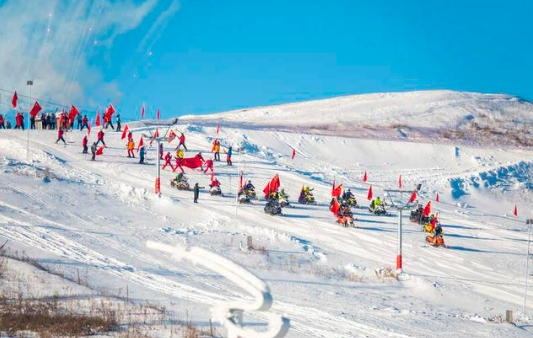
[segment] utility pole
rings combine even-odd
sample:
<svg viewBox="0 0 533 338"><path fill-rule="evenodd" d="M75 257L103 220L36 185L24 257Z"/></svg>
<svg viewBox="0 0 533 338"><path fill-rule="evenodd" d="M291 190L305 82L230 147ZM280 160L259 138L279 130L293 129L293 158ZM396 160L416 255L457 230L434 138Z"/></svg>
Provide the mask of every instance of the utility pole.
<svg viewBox="0 0 533 338"><path fill-rule="evenodd" d="M528 243L527 247L526 266L525 285L524 294L523 313L523 317L526 318L527 306L527 293L528 289L529 271L529 264L531 253L530 253L531 231L531 224L533 224L533 219L529 219L525 222L528 226Z"/></svg>
<svg viewBox="0 0 533 338"><path fill-rule="evenodd" d="M27 84L29 87L29 103L28 116L27 131L28 129L27 136L27 160L29 160L29 149L30 129L30 112L32 108L31 105L32 90L33 80L29 80L28 79Z"/></svg>

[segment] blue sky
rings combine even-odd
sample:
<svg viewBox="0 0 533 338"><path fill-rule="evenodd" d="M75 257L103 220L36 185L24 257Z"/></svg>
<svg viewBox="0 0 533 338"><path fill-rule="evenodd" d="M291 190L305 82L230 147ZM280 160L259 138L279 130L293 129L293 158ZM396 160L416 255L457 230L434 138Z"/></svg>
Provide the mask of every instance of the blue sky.
<svg viewBox="0 0 533 338"><path fill-rule="evenodd" d="M92 41L84 46L92 51L85 54L86 67L99 75L92 86L85 86L82 78L77 78L83 93L82 106L88 108L114 101L124 116L138 115L144 101L151 113L159 106L164 118L183 114L215 112L244 107L273 104L348 94L433 89L445 89L514 94L533 101L533 19L533 1L356 1L271 0L267 1L169 0L155 3L145 11L137 24L115 32L112 42L102 47ZM43 92L43 96L54 100L54 93ZM112 33L100 32L100 39L104 39ZM108 30L117 29L111 22Z"/></svg>

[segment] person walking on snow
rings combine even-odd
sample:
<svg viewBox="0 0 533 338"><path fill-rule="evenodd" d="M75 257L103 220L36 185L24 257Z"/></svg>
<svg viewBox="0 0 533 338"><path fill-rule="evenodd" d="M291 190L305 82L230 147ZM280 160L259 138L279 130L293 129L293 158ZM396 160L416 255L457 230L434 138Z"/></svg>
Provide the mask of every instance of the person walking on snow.
<svg viewBox="0 0 533 338"><path fill-rule="evenodd" d="M120 113L117 113L116 118L116 122L117 126L116 131L119 132L121 131L121 122Z"/></svg>
<svg viewBox="0 0 533 338"><path fill-rule="evenodd" d="M77 129L82 130L83 123L83 119L80 113L79 115L78 113L77 118Z"/></svg>
<svg viewBox="0 0 533 338"><path fill-rule="evenodd" d="M193 189L194 195L194 203L198 203L199 193L201 188L205 188L203 187L199 187L199 184L197 183L195 183L195 185Z"/></svg>
<svg viewBox="0 0 533 338"><path fill-rule="evenodd" d="M189 151L188 150L185 144L185 136L182 132L179 138L179 144L177 148L178 150L182 145L185 150L185 151Z"/></svg>
<svg viewBox="0 0 533 338"><path fill-rule="evenodd" d="M61 127L58 131L58 137L55 143L57 144L60 140L64 142L65 146L66 144L66 142L63 137L64 131Z"/></svg>
<svg viewBox="0 0 533 338"><path fill-rule="evenodd" d="M220 161L220 142L217 140L215 140L213 145L214 159L216 161Z"/></svg>
<svg viewBox="0 0 533 338"><path fill-rule="evenodd" d="M95 161L96 152L97 150L97 146L96 142L93 142L92 146L91 147L92 156L91 161Z"/></svg>
<svg viewBox="0 0 533 338"><path fill-rule="evenodd" d="M165 163L162 168L164 170L168 164L173 171L174 171L174 168L171 163L172 156L169 151L165 156L164 159L165 159Z"/></svg>
<svg viewBox="0 0 533 338"><path fill-rule="evenodd" d="M88 123L88 119L87 115L84 115L82 119L82 124L80 130L81 131L85 128L89 129Z"/></svg>
<svg viewBox="0 0 533 338"><path fill-rule="evenodd" d="M132 140L133 138L133 133L130 131L128 134L128 140Z"/></svg>
<svg viewBox="0 0 533 338"><path fill-rule="evenodd" d="M145 154L146 151L144 146L143 145L140 149L140 154L139 152L140 158L139 164L144 164Z"/></svg>
<svg viewBox="0 0 533 338"><path fill-rule="evenodd" d="M228 166L232 166L232 159L231 161L232 153L232 147L230 146L227 152L227 160L226 158L227 164Z"/></svg>
<svg viewBox="0 0 533 338"><path fill-rule="evenodd" d="M100 142L105 146L103 147L107 147L104 141L104 137L105 135L103 130L100 130L97 135L97 140L96 144L97 146Z"/></svg>
<svg viewBox="0 0 533 338"><path fill-rule="evenodd" d="M133 140L134 139L129 139L127 144L128 154L127 158L135 158L134 152L135 144Z"/></svg>
<svg viewBox="0 0 533 338"><path fill-rule="evenodd" d="M4 118L2 114L0 114L0 129L5 129L4 120Z"/></svg>
<svg viewBox="0 0 533 338"><path fill-rule="evenodd" d="M86 134L83 138L82 143L83 148L83 152L81 153L87 154L88 152L88 138Z"/></svg>
<svg viewBox="0 0 533 338"><path fill-rule="evenodd" d="M206 167L204 171L204 173L208 173L206 172L210 169L212 171L214 170L213 165L213 160L210 159L205 162Z"/></svg>
<svg viewBox="0 0 533 338"><path fill-rule="evenodd" d="M164 147L162 142L160 142L159 149L159 156L160 160L163 160Z"/></svg>
<svg viewBox="0 0 533 338"><path fill-rule="evenodd" d="M183 170L182 163L183 159L178 157L176 157L175 163L176 161L176 165L173 169L173 173L174 172L179 168L183 174L184 172L184 168Z"/></svg>

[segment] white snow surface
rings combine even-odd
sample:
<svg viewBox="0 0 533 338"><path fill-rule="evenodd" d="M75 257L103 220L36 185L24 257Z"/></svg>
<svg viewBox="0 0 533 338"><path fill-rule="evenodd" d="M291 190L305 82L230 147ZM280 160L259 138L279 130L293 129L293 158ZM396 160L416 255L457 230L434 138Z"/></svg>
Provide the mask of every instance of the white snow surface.
<svg viewBox="0 0 533 338"><path fill-rule="evenodd" d="M526 124L530 125L533 121L533 103L512 95L463 92L444 90L431 90L394 93L381 93L343 96L333 98L253 108L248 108L210 115L190 115L182 117L182 121L217 123L230 126L236 124L265 128L298 130L304 132L361 137L404 139L429 139L433 142L445 132L463 130L470 134L474 131L483 131L487 126L499 133L499 144L506 140L500 134L520 130ZM478 135L466 135L478 140Z"/></svg>
<svg viewBox="0 0 533 338"><path fill-rule="evenodd" d="M192 202L192 193L170 189L169 180L176 175L165 169L162 174L162 198L153 194L155 168L154 149L150 147L146 166L126 157L126 145L118 133L106 133L108 147L95 163L81 153L81 131L67 132L67 146L55 144L55 131L31 131L29 159L26 153L26 132L0 130L0 239L12 249L23 250L45 264L55 265L74 277L77 269L88 271L89 283L113 291L129 288L130 298L163 305L181 319L188 318L201 325L209 322L212 304L243 297L246 293L217 275L147 248L146 241L202 247L216 252L242 265L267 282L274 296L274 311L291 319L290 337L528 337L533 333L530 318L513 325L497 323L506 310L513 310L516 318L521 318L527 239L525 220L532 198L531 150L505 149L369 139L268 130L225 125L217 135L215 127L190 122L173 127L187 136L188 157L200 151L208 158L211 143L217 136L224 146L234 146L233 167L217 162L214 167L225 197L210 197L203 188L198 205ZM433 201L434 211L440 212L448 248L434 248L425 244L425 235L419 226L404 218L404 269L410 277L407 281L377 278L374 269L395 268L397 237L396 215L376 217L363 208L355 210L357 228L341 228L328 210L332 180L352 189L361 205L367 207L367 188L372 182L375 196L383 194L385 188L396 188L399 174L407 190L422 182L420 201L424 204L439 192L440 202ZM272 217L263 212L264 201L255 201L250 205L235 207L235 196L241 169L260 191L277 172L295 207L284 209L284 216ZM526 120L526 105L509 96L434 92L442 101L433 105L436 111L450 105L450 95L512 108ZM406 105L396 94L380 94L334 99L340 112L346 104L378 98ZM314 186L317 206L298 205L295 201L303 184ZM189 181L205 187L209 184L209 174L188 170ZM296 117L305 103L268 108L272 119L293 106ZM251 235L255 246L266 250L245 254L239 246ZM261 314L253 314L244 318L252 327L262 324ZM434 123L460 122L462 114L457 113ZM383 108L382 116L395 115L379 124L386 125L401 117ZM52 172L52 181L46 184L41 178L46 167ZM262 108L247 112L256 121ZM515 202L521 218L511 216ZM165 151L171 151L177 145L165 143ZM134 138L137 143L141 132L134 129ZM291 160L291 147L297 150L296 158ZM361 181L366 170L370 181Z"/></svg>

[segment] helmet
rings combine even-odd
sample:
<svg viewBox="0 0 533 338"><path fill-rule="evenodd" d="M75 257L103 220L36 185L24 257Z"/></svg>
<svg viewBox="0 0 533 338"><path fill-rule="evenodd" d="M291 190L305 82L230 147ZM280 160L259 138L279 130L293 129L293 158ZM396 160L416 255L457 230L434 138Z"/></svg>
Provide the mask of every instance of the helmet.
<svg viewBox="0 0 533 338"><path fill-rule="evenodd" d="M251 180L248 180L248 183L251 184Z"/></svg>

